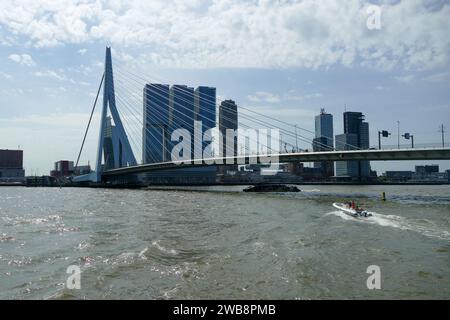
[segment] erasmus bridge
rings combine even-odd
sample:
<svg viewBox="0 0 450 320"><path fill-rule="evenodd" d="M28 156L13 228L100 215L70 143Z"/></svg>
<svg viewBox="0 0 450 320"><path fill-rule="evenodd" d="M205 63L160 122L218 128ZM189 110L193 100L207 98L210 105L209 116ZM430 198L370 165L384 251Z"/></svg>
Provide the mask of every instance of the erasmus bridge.
<svg viewBox="0 0 450 320"><path fill-rule="evenodd" d="M222 152L198 153L186 159L177 159L170 156L173 148L160 137L160 133L145 126L145 116L142 111L146 99L162 100L168 98L154 85L165 81L155 77L151 78L128 70L121 66L113 70L111 48L106 48L105 68L77 160L77 167L99 97L103 89L100 130L98 140L95 170L89 174L74 177L74 183L99 183L111 181L126 181L140 174L178 170L200 167L215 166L233 166L247 164L288 163L293 162L346 161L433 160L450 160L450 149L444 146L440 147L389 149L378 149L372 148L363 150L347 143L341 151L324 145L317 148L323 151L309 151L313 138L314 132L288 123L276 118L245 107L237 107L239 129L248 130L263 128L271 130L276 129L278 134L276 143L270 142L273 137L261 140L258 136L247 137L245 144L236 146L231 154ZM180 94L178 99L172 99L169 107L178 112L172 112L169 117L163 110L156 108L150 116L153 122L163 123L169 120L184 128L193 128L194 121L215 122L216 116L216 98L206 94L200 95L197 99L214 105L213 109L194 112L194 100L188 97L187 87L179 86ZM194 136L192 144L198 143L201 147L205 146L201 136ZM155 86L152 91L153 97L149 97L145 86ZM106 138L111 136L112 120L114 124L114 142ZM156 151L163 157L148 154L148 150ZM257 147L252 149L250 140L257 140ZM310 147L303 149L299 148L299 142ZM135 154L141 154L143 159L137 159ZM144 135L148 135L151 139L143 139Z"/></svg>

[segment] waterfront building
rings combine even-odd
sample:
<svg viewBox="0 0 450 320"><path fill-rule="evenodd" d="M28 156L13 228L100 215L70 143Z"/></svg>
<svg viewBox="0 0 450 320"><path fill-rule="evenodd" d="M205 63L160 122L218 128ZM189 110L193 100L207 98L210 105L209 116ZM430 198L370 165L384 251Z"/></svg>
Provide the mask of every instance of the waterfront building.
<svg viewBox="0 0 450 320"><path fill-rule="evenodd" d="M0 179L4 179L17 178L19 179L24 178L25 174L23 167L23 150L0 150Z"/></svg>
<svg viewBox="0 0 450 320"><path fill-rule="evenodd" d="M201 143L200 141L195 141L194 132L194 120L202 122L202 137L205 131L216 126L216 88L201 86L195 89L184 85L178 85L148 84L144 89L144 117L143 140L143 163L150 163L171 161L171 151L180 141L171 141L172 133L178 129L186 129L191 136L191 158L194 159L194 142ZM154 184L168 184L211 183L215 181L216 167L210 167L178 170L170 170L159 173L152 173L146 174L146 182ZM204 141L201 145L202 152L206 144Z"/></svg>
<svg viewBox="0 0 450 320"><path fill-rule="evenodd" d="M143 154L142 158L144 163L154 163L168 161L170 160L170 147L168 143L170 140L170 134L169 130L170 124L170 111L169 102L170 92L169 85L159 84L147 84L144 89L143 99L144 103L143 118L143 129L142 150Z"/></svg>
<svg viewBox="0 0 450 320"><path fill-rule="evenodd" d="M186 129L191 136L191 153L190 158L193 159L194 143L194 109L195 104L194 97L194 88L183 85L173 85L170 89L169 107L170 111L170 121L169 140L171 134L178 129ZM170 151L179 142L177 141L169 141Z"/></svg>
<svg viewBox="0 0 450 320"><path fill-rule="evenodd" d="M216 88L203 86L200 86L195 89L194 95L195 103L195 108L194 112L196 121L202 121L202 136L208 130L216 127ZM205 143L203 143L203 148L205 147Z"/></svg>
<svg viewBox="0 0 450 320"><path fill-rule="evenodd" d="M348 177L346 178L358 177L358 161L336 161L336 176L339 177ZM346 133L348 134L344 134L336 135L335 140L336 146L336 150L342 151L347 150L351 150L356 149L352 146L356 146L358 138L356 134Z"/></svg>
<svg viewBox="0 0 450 320"><path fill-rule="evenodd" d="M222 136L222 144L221 149L218 153L222 156L227 156L228 154L236 156L238 154L237 137L235 136L233 141L227 141L226 133L227 129L238 130L238 114L236 102L232 100L223 100L219 107L219 130ZM235 150L227 150L227 144L231 144L232 142Z"/></svg>
<svg viewBox="0 0 450 320"><path fill-rule="evenodd" d="M313 140L313 151L317 152L324 151L331 151L334 149L333 138L333 116L327 113L322 108L320 114L315 117L315 137ZM323 161L319 162L314 162L314 168L321 169L322 173L322 177L330 177L334 175L334 162L330 161Z"/></svg>
<svg viewBox="0 0 450 320"><path fill-rule="evenodd" d="M50 176L53 177L58 178L67 177L71 176L74 172L74 162L72 161L65 160L61 160L54 163L54 170L50 171Z"/></svg>
<svg viewBox="0 0 450 320"><path fill-rule="evenodd" d="M227 129L231 129L237 132L238 126L238 115L237 104L232 100L225 100L220 103L219 109L219 129L221 140L219 143L219 152L218 156L238 156L238 139L235 134L232 141L227 140ZM234 172L238 170L238 165L230 165L225 167L220 167L219 171L221 174L225 174L228 172ZM226 146L230 147L233 146L233 150L228 150Z"/></svg>
<svg viewBox="0 0 450 320"><path fill-rule="evenodd" d="M369 124L363 120L365 120L365 116L360 112L344 112L344 134L336 135L336 150L357 150L359 149L364 150L369 149ZM360 161L340 161L336 162L336 177L355 179L366 179L371 177L371 171L370 162L365 160Z"/></svg>

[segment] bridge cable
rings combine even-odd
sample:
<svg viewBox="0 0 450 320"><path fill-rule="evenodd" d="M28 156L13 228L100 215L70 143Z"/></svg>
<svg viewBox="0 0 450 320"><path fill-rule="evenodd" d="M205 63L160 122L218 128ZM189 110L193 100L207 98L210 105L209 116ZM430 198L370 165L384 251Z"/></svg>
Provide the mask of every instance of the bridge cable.
<svg viewBox="0 0 450 320"><path fill-rule="evenodd" d="M301 140L309 144L312 142L310 139L301 135L296 134L293 132L280 127L275 126L262 120L258 119L242 113L240 113L241 116L248 120L252 122L256 122L256 121L265 125L269 125L269 127L274 127L282 131L291 137L296 137L296 138L300 137L300 141ZM261 116L271 119L276 120L279 122L286 124L290 126L295 126L288 123L271 117L267 116L246 108L239 106L239 108L249 111ZM319 142L313 142L316 145L322 146L330 150L330 146ZM147 81L143 78L128 71L124 71L134 76L141 79ZM203 99L204 96L208 96L213 97L209 95L203 94L198 98ZM346 144L352 147L352 149L358 149L357 147L352 145ZM306 131L313 132L299 127L297 127ZM122 69L121 67L119 71L123 73ZM184 90L181 87L180 90Z"/></svg>
<svg viewBox="0 0 450 320"><path fill-rule="evenodd" d="M273 120L291 127L296 127L296 126L292 124L278 119L273 117L271 117L244 107L243 106L239 106L239 108L269 119ZM298 129L314 134L316 132L297 126L297 130ZM328 149L331 147L327 145L319 142L315 142L315 145L317 145L325 147ZM346 143L343 144L357 150L362 148ZM134 74L130 71L126 70L124 71L146 81L148 81L141 77L140 77L136 74ZM288 131L284 129L282 130L289 132L291 136L294 134L298 136L298 134L296 134L292 131ZM322 136L330 140L334 140L334 137L330 137ZM304 138L308 140L308 144L309 143L313 142L309 140L309 138ZM281 129L282 128L274 126L276 127L275 128ZM203 96L210 96L205 94L204 94ZM335 150L335 146L331 149ZM121 65L118 67L122 69ZM299 135L302 137L304 136Z"/></svg>
<svg viewBox="0 0 450 320"><path fill-rule="evenodd" d="M88 132L91 122L98 99L100 92L105 76L104 72L101 79L101 80L96 97L94 103L90 116L86 130L84 135L79 153L77 159L75 167L75 170L78 166L79 160L83 149Z"/></svg>

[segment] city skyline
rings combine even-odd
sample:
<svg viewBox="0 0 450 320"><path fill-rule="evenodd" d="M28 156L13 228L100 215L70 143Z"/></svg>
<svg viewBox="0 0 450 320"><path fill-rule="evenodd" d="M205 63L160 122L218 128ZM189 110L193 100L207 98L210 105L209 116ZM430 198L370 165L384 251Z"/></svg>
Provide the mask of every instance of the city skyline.
<svg viewBox="0 0 450 320"><path fill-rule="evenodd" d="M20 1L11 8L12 2L4 1L0 5L0 55L2 59L0 66L0 103L2 111L0 118L0 148L16 149L19 145L24 151L24 164L27 174L46 174L56 159L76 159L76 151L71 147L80 145L103 67L103 51L106 43L113 45L114 64L121 69L142 70L151 77L158 75L166 83L182 83L194 88L203 85L217 88L217 96L223 99L233 99L241 106L314 130L314 118L320 107L337 116L346 111L359 111L370 117L370 140L375 147L379 130L387 130L393 134L382 144L395 146L397 142L397 121L400 121L401 133L413 133L417 147L424 143L440 143L439 127L442 123L449 129L450 95L449 41L445 35L450 26L447 17L450 6L443 1L411 1L396 3L382 2L382 26L380 30L368 30L365 23L366 2L352 1L334 8L336 19L319 19L331 12L327 6L310 1L270 4L261 2L246 5L252 10L239 10L243 4L233 1L222 4L198 4L187 7L175 1L172 12L167 12L173 19L164 18L167 25L180 29L177 21L189 21L188 17L199 14L198 27L190 24L181 29L190 33L176 31L172 35L176 45L157 40L167 33L167 28L144 22L141 30L155 30L160 37L138 39L132 36L125 38L123 34L132 35L135 27L124 19L140 12L153 15L163 3L139 7L134 2L113 4L87 2L83 6L68 2L67 6L27 5ZM272 24L274 30L258 29L263 41L262 45L250 37L252 30L242 32L237 40L230 36L219 39L210 33L202 33L210 24L225 35L235 35L239 25L255 26L249 23L265 17L273 20L280 22ZM94 163L99 117L96 113L81 164ZM380 171L411 168L423 162L372 162L373 169ZM18 26L37 24L48 32L34 33ZM76 28L64 27L56 17L73 18ZM107 19L118 22L113 29L102 16L108 11L112 15ZM335 133L343 132L342 121L335 121ZM450 168L449 161L438 162L443 169ZM302 12L318 14L306 20ZM286 37L273 38L275 30ZM402 145L409 146L411 142L401 138ZM337 49L333 37L342 45ZM278 54L287 48L288 55ZM403 38L404 30L412 30ZM209 51L196 50L205 46ZM236 19L231 23L226 17ZM46 14L50 19L42 20Z"/></svg>

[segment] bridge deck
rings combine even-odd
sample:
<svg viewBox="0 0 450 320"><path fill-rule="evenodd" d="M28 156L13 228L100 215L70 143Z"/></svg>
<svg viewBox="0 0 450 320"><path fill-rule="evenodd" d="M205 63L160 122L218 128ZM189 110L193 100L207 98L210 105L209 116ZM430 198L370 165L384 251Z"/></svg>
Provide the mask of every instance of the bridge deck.
<svg viewBox="0 0 450 320"><path fill-rule="evenodd" d="M237 164L242 165L246 164L267 163L309 162L322 161L339 161L362 160L376 161L403 160L450 160L450 148L422 148L420 149L379 150L361 150L339 151L313 152L290 153L276 154L263 156L253 155L247 156L225 157L197 160L187 162L183 161L156 163L137 165L105 171L101 175L108 176L126 174L141 173L160 170L165 170L183 168L202 167L213 164L219 166Z"/></svg>

